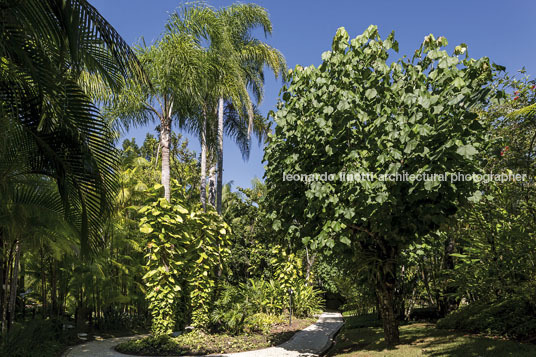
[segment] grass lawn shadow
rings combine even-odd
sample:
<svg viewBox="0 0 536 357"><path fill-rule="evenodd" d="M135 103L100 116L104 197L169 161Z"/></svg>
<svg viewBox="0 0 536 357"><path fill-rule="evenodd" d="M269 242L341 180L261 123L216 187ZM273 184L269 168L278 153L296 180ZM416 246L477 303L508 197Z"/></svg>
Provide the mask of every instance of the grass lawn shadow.
<svg viewBox="0 0 536 357"><path fill-rule="evenodd" d="M378 322L370 318L351 317L346 319L346 325L337 337L334 347L328 352L328 356L346 356L350 357L367 356L403 357L424 356L452 356L456 357L469 356L536 356L536 345L522 343L496 338L491 338L446 330L437 329L433 323L416 323L400 326L400 344L393 348L388 348L384 341L382 328L378 326ZM369 323L371 327L363 326Z"/></svg>

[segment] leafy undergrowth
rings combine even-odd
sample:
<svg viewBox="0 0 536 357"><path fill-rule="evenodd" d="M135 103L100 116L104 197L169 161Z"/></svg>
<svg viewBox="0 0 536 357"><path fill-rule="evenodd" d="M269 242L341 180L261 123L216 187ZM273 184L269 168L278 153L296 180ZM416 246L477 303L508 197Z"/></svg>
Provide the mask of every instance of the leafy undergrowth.
<svg viewBox="0 0 536 357"><path fill-rule="evenodd" d="M77 331L74 329L64 329L63 325L68 322L56 319L36 319L27 321L23 323L17 322L8 333L0 337L0 356L21 357L55 357L60 355L71 346L95 340L110 338L114 337L129 336L135 334L146 333L146 329L135 327L137 328L108 328L104 330L96 330L92 331L87 334L87 340L82 340L77 337Z"/></svg>
<svg viewBox="0 0 536 357"><path fill-rule="evenodd" d="M273 326L268 333L254 333L237 335L221 334L209 334L199 330L194 331L174 338L166 336L155 337L151 336L136 340L125 342L116 347L117 352L139 355L158 355L162 356L193 355L201 355L217 353L230 353L260 349L272 346L278 345L288 340L298 331L314 323L316 319L309 318L305 319L297 319L293 320L292 326L285 324L278 324Z"/></svg>
<svg viewBox="0 0 536 357"><path fill-rule="evenodd" d="M490 338L458 332L436 329L434 324L426 323L417 323L400 326L400 336L401 344L392 349L388 349L383 340L383 330L379 327L362 327L364 321L362 317L345 317L346 324L338 335L333 348L329 351L328 356L346 356L350 357L367 356L405 357L412 356L509 356L536 356L536 346L497 338Z"/></svg>
<svg viewBox="0 0 536 357"><path fill-rule="evenodd" d="M477 333L481 333L505 336L514 339L527 342L536 342L536 307L533 300L525 297L518 297L492 303L475 303L461 308L438 321L438 328L453 329Z"/></svg>

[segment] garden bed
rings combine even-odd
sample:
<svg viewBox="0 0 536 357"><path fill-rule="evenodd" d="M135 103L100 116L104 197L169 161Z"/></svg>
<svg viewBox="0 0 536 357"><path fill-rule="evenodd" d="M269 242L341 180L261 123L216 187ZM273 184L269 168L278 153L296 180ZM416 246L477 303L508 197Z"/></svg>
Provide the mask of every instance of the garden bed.
<svg viewBox="0 0 536 357"><path fill-rule="evenodd" d="M290 339L297 331L301 330L314 323L317 319L309 318L303 319L294 319L290 327L288 323L282 324L276 324L271 327L268 333L253 333L234 335L219 333L207 333L200 330L195 330L187 334L176 337L163 336L159 337L153 337L151 336L136 340L125 342L116 347L117 351L123 353L148 356L153 355L167 356L188 355L201 355L219 353L230 353L261 349L278 345Z"/></svg>

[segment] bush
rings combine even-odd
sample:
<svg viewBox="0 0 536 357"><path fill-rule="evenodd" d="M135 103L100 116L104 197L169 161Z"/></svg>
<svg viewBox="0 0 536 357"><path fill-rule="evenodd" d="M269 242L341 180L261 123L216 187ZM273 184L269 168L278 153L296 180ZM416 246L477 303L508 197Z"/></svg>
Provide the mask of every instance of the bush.
<svg viewBox="0 0 536 357"><path fill-rule="evenodd" d="M424 308L416 308L411 311L409 318L409 320L414 321L436 321L440 316L438 311L437 308L433 307L426 307Z"/></svg>
<svg viewBox="0 0 536 357"><path fill-rule="evenodd" d="M248 308L246 304L240 303L225 304L227 305L220 304L213 310L211 317L211 325L212 329L224 331L234 334L239 334L244 330L245 322L248 312Z"/></svg>
<svg viewBox="0 0 536 357"><path fill-rule="evenodd" d="M264 334L269 333L272 326L278 324L284 323L286 320L281 316L273 315L262 313L257 313L251 316L250 316L245 320L244 327L244 331L249 333L254 332L260 332Z"/></svg>
<svg viewBox="0 0 536 357"><path fill-rule="evenodd" d="M371 327L381 327L382 325L381 320L378 319L378 315L374 313L354 315L343 313L345 324L345 329L353 329Z"/></svg>
<svg viewBox="0 0 536 357"><path fill-rule="evenodd" d="M319 313L323 310L324 302L320 291L309 285L305 285L305 282L301 282L294 288L293 303L293 313L298 317L311 317L315 314Z"/></svg>
<svg viewBox="0 0 536 357"><path fill-rule="evenodd" d="M280 320L279 316L284 312L284 308L288 306L288 294L277 281L249 280L247 284L242 284L238 286L225 285L218 300L214 304L214 309L211 315L211 329L225 331L234 334L238 334L245 331L268 331L270 326ZM310 286L305 285L305 281L299 281L293 288L294 292L293 299L293 314L298 317L309 317L321 311L324 302L320 291Z"/></svg>
<svg viewBox="0 0 536 357"><path fill-rule="evenodd" d="M500 335L510 338L522 340L534 340L536 337L536 307L534 303L531 299L524 297L516 297L505 300L491 303L474 303L461 308L438 321L437 327L445 329L456 329L470 332Z"/></svg>
<svg viewBox="0 0 536 357"><path fill-rule="evenodd" d="M47 320L35 320L29 321L23 325L19 324L14 324L12 328L6 335L2 337L0 348L0 356L22 357L39 356L58 356L64 348L73 341L76 341L76 333L71 330L64 331L62 321L55 319Z"/></svg>
<svg viewBox="0 0 536 357"><path fill-rule="evenodd" d="M161 335L157 336L150 336L140 339L128 341L120 344L115 348L119 352L127 354L148 355L174 355L181 349L180 344L174 339L167 335Z"/></svg>
<svg viewBox="0 0 536 357"><path fill-rule="evenodd" d="M225 284L221 293L218 299L214 304L214 308L210 317L210 327L215 330L221 330L236 334L241 332L243 329L245 319L248 313L249 308L247 302L243 298L243 293L240 287L227 284Z"/></svg>
<svg viewBox="0 0 536 357"><path fill-rule="evenodd" d="M98 330L105 331L119 331L139 329L146 329L150 327L150 319L144 314L129 314L122 311L118 309L111 309L104 313L104 317L96 319L96 326Z"/></svg>
<svg viewBox="0 0 536 357"><path fill-rule="evenodd" d="M244 300L248 301L251 305L254 312L260 312L277 315L282 313L285 305L285 297L289 295L284 290L279 281L273 280L256 280L250 279L247 284L240 284L242 291Z"/></svg>

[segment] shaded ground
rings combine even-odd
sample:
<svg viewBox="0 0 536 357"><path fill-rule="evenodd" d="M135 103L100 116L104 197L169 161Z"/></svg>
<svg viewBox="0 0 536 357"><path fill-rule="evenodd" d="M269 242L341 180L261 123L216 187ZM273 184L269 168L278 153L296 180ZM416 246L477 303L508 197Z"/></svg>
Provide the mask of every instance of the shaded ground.
<svg viewBox="0 0 536 357"><path fill-rule="evenodd" d="M434 324L426 323L418 323L401 326L400 330L401 344L394 349L387 349L383 341L383 330L379 327L363 327L360 318L346 318L347 324L339 334L336 339L334 347L328 352L328 356L345 356L349 357L368 356L402 357L425 356L508 356L536 356L536 345L524 344L497 338L492 338L444 330L436 329Z"/></svg>

